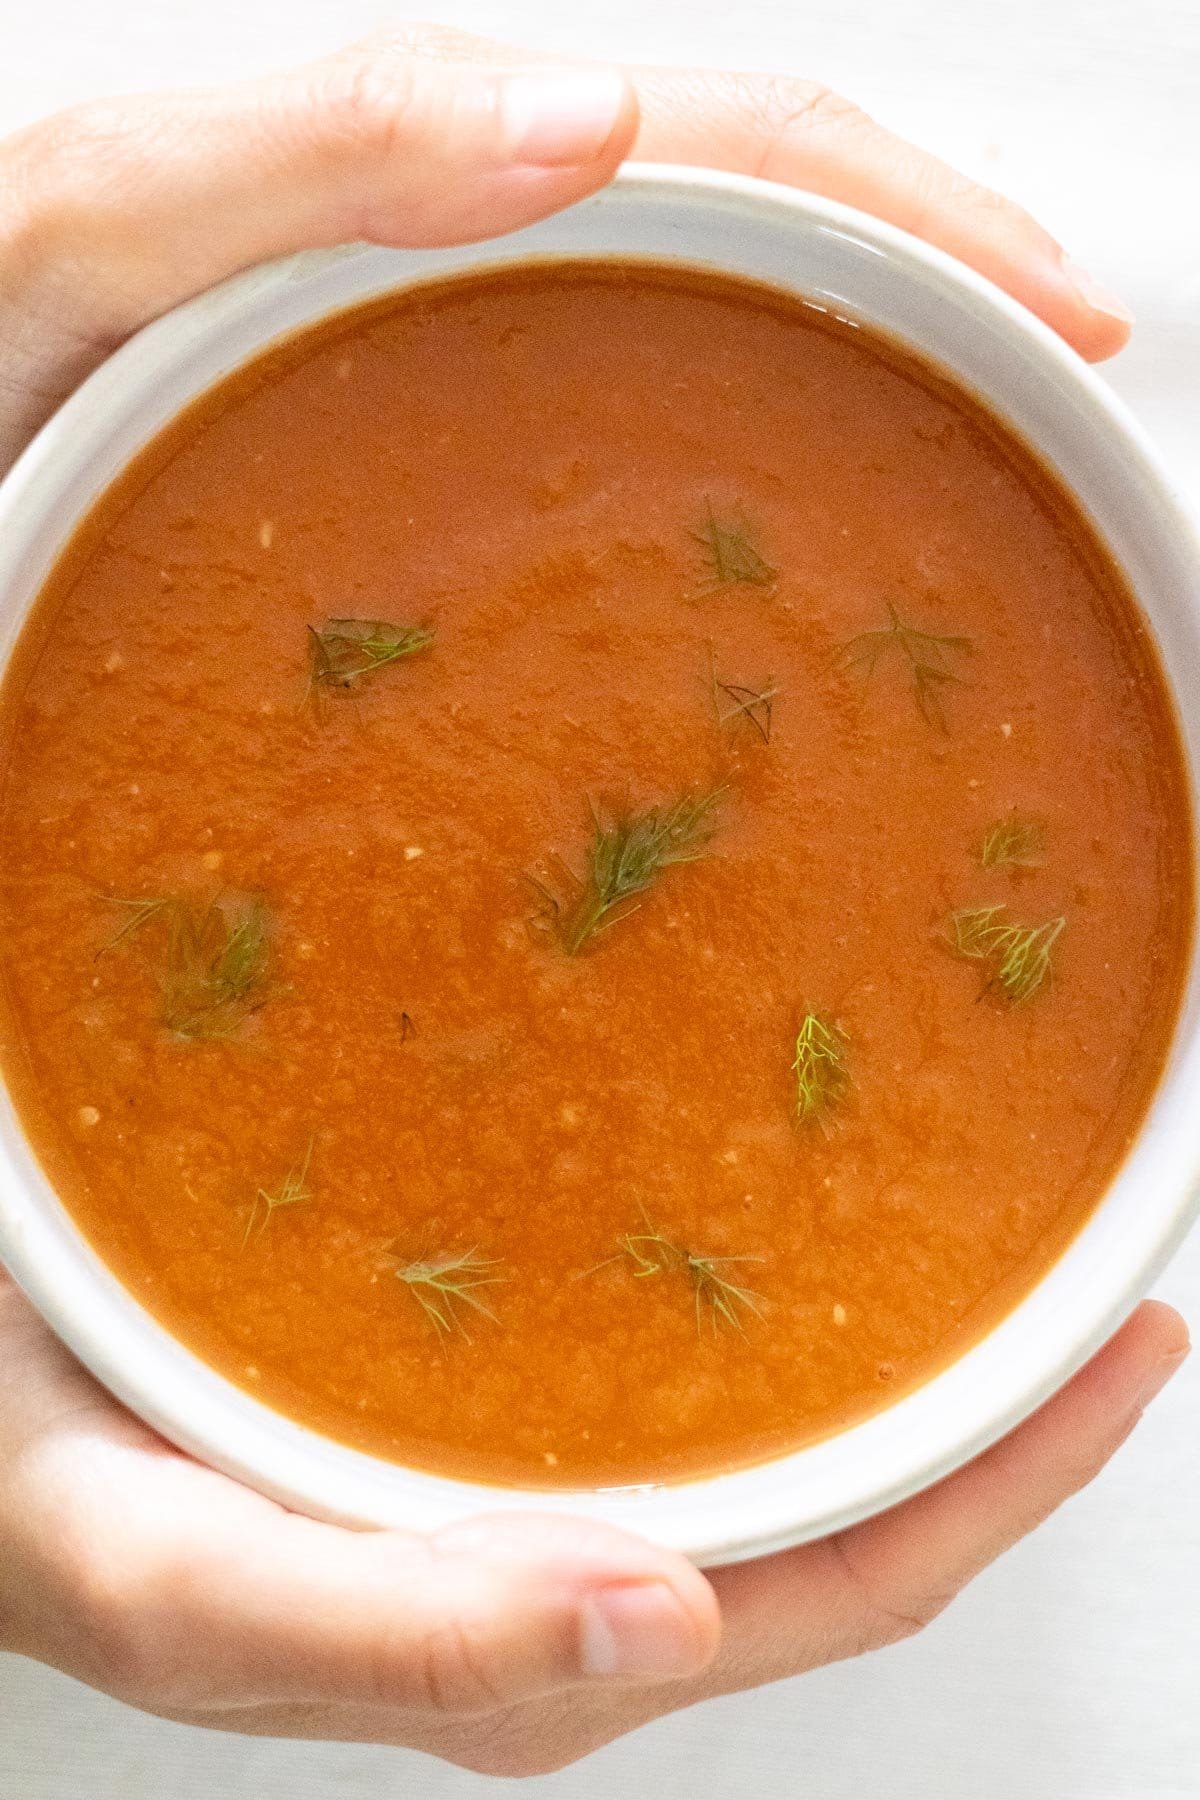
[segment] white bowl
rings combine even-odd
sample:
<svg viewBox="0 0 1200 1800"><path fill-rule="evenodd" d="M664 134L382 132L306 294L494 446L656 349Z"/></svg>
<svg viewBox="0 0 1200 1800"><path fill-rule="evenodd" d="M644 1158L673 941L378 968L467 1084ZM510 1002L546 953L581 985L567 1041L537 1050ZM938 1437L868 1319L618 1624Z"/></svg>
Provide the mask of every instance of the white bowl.
<svg viewBox="0 0 1200 1800"><path fill-rule="evenodd" d="M109 360L51 420L0 489L0 657L5 659L48 569L82 513L144 443L196 395L281 335L369 296L458 270L531 258L616 256L678 260L760 279L889 332L956 377L1039 451L1075 494L1139 595L1184 719L1193 793L1200 761L1200 546L1172 484L1137 425L1095 374L1039 321L977 275L914 239L844 207L753 180L682 169L645 168L627 171L609 190L544 223L489 244L412 253L359 246L297 256L241 276L152 324ZM1194 962L1169 1066L1136 1143L1094 1215L1041 1282L994 1330L942 1373L872 1418L820 1443L751 1469L671 1485L537 1493L456 1482L373 1459L305 1429L235 1388L170 1337L114 1278L78 1233L31 1152L6 1093L0 1096L0 1251L19 1283L66 1343L119 1398L182 1448L301 1511L354 1525L432 1527L484 1509L539 1509L607 1519L713 1564L765 1553L844 1526L909 1495L984 1449L1049 1396L1127 1316L1180 1241L1200 1202L1200 977Z"/></svg>

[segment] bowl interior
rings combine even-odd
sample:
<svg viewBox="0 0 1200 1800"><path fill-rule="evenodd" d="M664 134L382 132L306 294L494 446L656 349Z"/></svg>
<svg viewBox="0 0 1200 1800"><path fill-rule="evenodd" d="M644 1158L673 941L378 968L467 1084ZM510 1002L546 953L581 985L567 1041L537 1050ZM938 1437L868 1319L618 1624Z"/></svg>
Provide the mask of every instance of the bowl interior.
<svg viewBox="0 0 1200 1800"><path fill-rule="evenodd" d="M46 428L0 491L0 656L7 657L29 605L75 522L128 460L193 397L273 340L329 312L401 285L528 257L647 257L738 273L802 294L813 304L886 330L956 378L1036 448L1078 498L1139 595L1180 708L1194 794L1200 761L1200 550L1182 505L1138 429L1099 380L1041 324L985 282L914 240L834 204L747 180L692 171L640 169L568 212L496 243L414 253L362 247L301 255L240 277L150 326L95 374ZM26 1144L7 1095L0 1095L0 1249L18 1280L72 1348L116 1394L175 1442L298 1509L349 1523L430 1527L481 1509L531 1507L603 1517L679 1548L703 1562L730 1561L835 1529L917 1490L1000 1436L1059 1385L1131 1309L1184 1233L1200 1197L1200 983L1194 965L1169 1067L1138 1140L1096 1213L1035 1290L984 1339L922 1388L840 1435L758 1467L670 1486L531 1494L452 1481L383 1463L338 1445L269 1410L207 1368L146 1316L78 1235Z"/></svg>

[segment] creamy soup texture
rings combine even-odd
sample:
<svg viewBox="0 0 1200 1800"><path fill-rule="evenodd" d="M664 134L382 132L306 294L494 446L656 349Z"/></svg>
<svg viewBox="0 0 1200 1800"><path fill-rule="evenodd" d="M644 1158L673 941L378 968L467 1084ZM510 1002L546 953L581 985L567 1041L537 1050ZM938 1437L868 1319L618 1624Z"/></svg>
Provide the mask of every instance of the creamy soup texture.
<svg viewBox="0 0 1200 1800"><path fill-rule="evenodd" d="M552 1484L637 1483L746 1464L827 1434L908 1390L968 1346L1035 1283L1093 1209L1139 1126L1170 1041L1191 925L1190 826L1177 730L1150 638L1118 572L1050 473L971 399L881 337L770 291L677 269L587 265L519 268L396 295L305 330L219 385L146 450L91 514L50 578L6 679L0 824L4 1067L29 1136L78 1225L143 1305L205 1360L274 1408L377 1455L472 1478Z"/></svg>

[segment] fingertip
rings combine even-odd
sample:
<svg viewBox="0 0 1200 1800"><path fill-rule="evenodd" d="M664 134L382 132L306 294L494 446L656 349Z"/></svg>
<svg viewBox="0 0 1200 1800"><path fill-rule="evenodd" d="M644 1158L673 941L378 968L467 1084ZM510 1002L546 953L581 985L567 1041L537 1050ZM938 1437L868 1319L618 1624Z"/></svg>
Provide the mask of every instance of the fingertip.
<svg viewBox="0 0 1200 1800"><path fill-rule="evenodd" d="M1190 1352L1189 1327L1175 1309L1160 1301L1144 1301L1100 1350L1034 1418L1064 1418L1076 1429L1082 1419L1086 1428L1104 1440L1115 1423L1124 1438L1145 1409L1177 1371Z"/></svg>
<svg viewBox="0 0 1200 1800"><path fill-rule="evenodd" d="M556 169L612 168L626 155L637 129L638 113L636 96L628 76L617 67L560 67L552 66L503 74L498 87L503 155L517 166Z"/></svg>
<svg viewBox="0 0 1200 1800"><path fill-rule="evenodd" d="M1013 282L1013 291L1067 341L1087 362L1101 362L1118 353L1128 343L1134 323L1132 312L1118 296L1065 253L1054 247L1025 278Z"/></svg>
<svg viewBox="0 0 1200 1800"><path fill-rule="evenodd" d="M629 1539L629 1577L607 1575L601 1584L585 1589L580 1610L580 1651L582 1671L586 1677L644 1681L679 1679L697 1674L711 1663L721 1643L721 1616L716 1594L706 1577L682 1555Z"/></svg>
<svg viewBox="0 0 1200 1800"><path fill-rule="evenodd" d="M1150 1299L1140 1305L1125 1329L1135 1328L1154 1344L1157 1355L1187 1355L1191 1347L1190 1330L1186 1321L1175 1308L1162 1301Z"/></svg>
<svg viewBox="0 0 1200 1800"><path fill-rule="evenodd" d="M1190 1353L1190 1336L1187 1324L1174 1308L1162 1302L1151 1300L1143 1303L1107 1347L1108 1353L1119 1359L1132 1397L1132 1410L1135 1418L1145 1410L1178 1371Z"/></svg>

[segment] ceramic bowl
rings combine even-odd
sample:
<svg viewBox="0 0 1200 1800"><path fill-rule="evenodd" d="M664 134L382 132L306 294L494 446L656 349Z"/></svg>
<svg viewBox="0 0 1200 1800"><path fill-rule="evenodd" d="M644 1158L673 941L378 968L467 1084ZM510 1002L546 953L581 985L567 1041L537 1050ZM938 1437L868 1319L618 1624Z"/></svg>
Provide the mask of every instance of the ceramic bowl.
<svg viewBox="0 0 1200 1800"><path fill-rule="evenodd" d="M1095 373L1034 317L974 273L907 235L830 202L753 180L681 168L631 168L610 189L539 225L490 243L416 253L361 246L301 255L249 272L181 307L141 332L96 372L47 425L0 489L0 657L6 657L48 569L82 514L135 453L195 396L279 337L368 297L459 271L529 259L617 257L676 260L766 281L847 318L878 326L957 379L1029 442L1075 495L1137 593L1183 718L1193 789L1200 760L1200 546L1171 481L1138 426ZM758 1466L671 1485L533 1493L448 1480L370 1458L301 1427L234 1387L172 1339L113 1277L75 1229L26 1142L7 1095L0 1093L0 1250L15 1277L58 1334L112 1392L177 1445L300 1511L357 1525L429 1528L484 1509L532 1508L602 1518L675 1547L707 1565L757 1555L845 1526L934 1482L1008 1431L1067 1379L1135 1306L1182 1237L1200 1200L1200 984L1194 964L1169 1065L1137 1140L1094 1215L1033 1291L984 1338L933 1379L871 1418L824 1441Z"/></svg>

